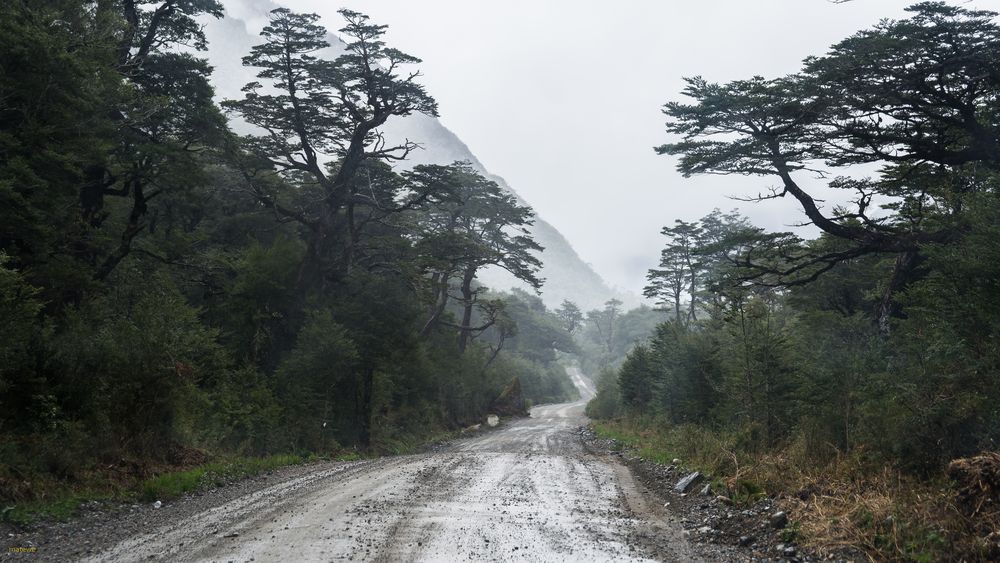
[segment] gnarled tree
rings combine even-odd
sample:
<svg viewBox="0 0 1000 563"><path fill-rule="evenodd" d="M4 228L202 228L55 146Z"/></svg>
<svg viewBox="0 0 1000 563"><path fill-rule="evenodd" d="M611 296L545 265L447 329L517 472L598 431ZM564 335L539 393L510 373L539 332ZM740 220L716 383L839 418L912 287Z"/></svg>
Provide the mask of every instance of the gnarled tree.
<svg viewBox="0 0 1000 563"><path fill-rule="evenodd" d="M437 104L416 81L420 72L401 73L401 67L421 60L386 46L382 39L386 26L372 24L367 16L348 10L339 10L348 24L340 30L347 41L344 53L333 60L323 58L323 51L330 47L326 31L315 14L298 14L282 8L271 12L269 24L260 32L266 43L255 46L243 60L244 65L262 69L256 74L260 80L245 85L243 100L227 100L223 105L260 131L242 138L242 147L258 160L256 165L240 158L249 185L261 202L287 218L298 221L310 231L307 263L320 282L350 268L353 259L349 219L346 211L353 202L371 203L370 198L351 187L362 165L369 160L394 161L404 159L417 145L408 141L390 147L378 129L391 118L418 113L437 115ZM318 185L321 194L317 201L293 206L283 204L280 195L260 188L254 175L262 170L273 170L282 175Z"/></svg>
<svg viewBox="0 0 1000 563"><path fill-rule="evenodd" d="M428 206L417 216L420 231L417 248L428 259L427 268L435 298L422 333L427 334L438 324L454 289L459 291L457 298L462 304L461 324L444 323L459 331L459 349L463 351L472 337L493 325L502 311L502 304L494 301L478 302L483 288L474 286L477 274L485 267L491 266L503 269L536 290L542 286L542 280L536 275L542 264L535 253L543 251L527 230L534 222L532 208L519 204L514 196L480 174L465 161L448 166L419 166L406 176L417 185L437 185L449 191L449 197L437 204ZM473 326L473 311L478 305L486 318L481 326ZM457 288L453 288L452 280L457 280Z"/></svg>
<svg viewBox="0 0 1000 563"><path fill-rule="evenodd" d="M889 330L889 318L897 309L891 296L919 275L920 251L925 245L952 242L964 232L963 213L968 196L992 189L983 172L996 170L1000 160L1000 30L993 12L973 11L936 2L923 2L910 7L911 18L885 22L836 44L827 55L806 60L803 72L778 79L754 78L716 85L701 78L689 79L684 94L695 102L666 104L667 130L683 139L657 147L658 153L680 156L678 169L684 174L736 174L774 177L780 185L756 201L788 196L795 198L811 224L848 244L832 252L816 252L793 236L761 237L758 245L750 245L742 265L749 268L748 279L786 285L807 283L843 261L874 253L896 256L895 266L876 315L884 332ZM809 173L826 180L827 187L853 192L852 208L826 209L800 178ZM879 169L873 176L860 177L858 164Z"/></svg>

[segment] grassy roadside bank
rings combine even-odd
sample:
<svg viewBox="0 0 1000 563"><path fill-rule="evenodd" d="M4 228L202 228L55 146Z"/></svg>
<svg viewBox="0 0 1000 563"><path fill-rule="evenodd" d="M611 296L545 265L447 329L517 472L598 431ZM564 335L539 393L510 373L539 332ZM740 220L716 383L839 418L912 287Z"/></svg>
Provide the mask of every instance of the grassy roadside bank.
<svg viewBox="0 0 1000 563"><path fill-rule="evenodd" d="M113 471L94 472L82 482L70 483L52 481L41 484L35 499L8 504L2 508L1 522L21 527L25 527L42 520L64 521L73 517L85 506L104 506L129 502L148 502L174 499L186 493L220 486L283 467L316 461L339 459L356 459L359 455L351 453L338 456L280 454L262 457L248 457L240 456L220 457L212 461L183 468L164 468L153 471L155 475L148 478L122 478Z"/></svg>
<svg viewBox="0 0 1000 563"><path fill-rule="evenodd" d="M118 467L108 467L103 471L93 470L85 477L71 483L50 478L34 482L35 498L21 502L8 502L0 507L0 523L23 528L44 520L64 521L73 518L85 506L109 506L121 503L167 501L195 491L212 489L285 467L323 461L351 461L365 458L408 454L417 452L429 445L457 438L462 435L462 430L439 430L419 435L397 436L380 442L377 449L367 454L348 449L337 453L279 454L259 457L222 455L182 466L145 468L142 472L153 474L143 478L126 475Z"/></svg>
<svg viewBox="0 0 1000 563"><path fill-rule="evenodd" d="M753 453L740 450L738 435L714 432L691 425L667 426L648 419L626 419L593 421L592 428L599 437L616 441L622 449L632 450L642 458L661 464L668 464L678 457L685 467L708 474L718 490L722 490L738 504L747 504L766 494L789 515L798 543L825 555L846 547L861 549L871 560L914 561L990 561L999 555L994 542L1000 530L990 515L969 516L956 499L956 488L943 474L921 479L887 467L865 464L863 452L818 463L806 459L796 443L772 451Z"/></svg>

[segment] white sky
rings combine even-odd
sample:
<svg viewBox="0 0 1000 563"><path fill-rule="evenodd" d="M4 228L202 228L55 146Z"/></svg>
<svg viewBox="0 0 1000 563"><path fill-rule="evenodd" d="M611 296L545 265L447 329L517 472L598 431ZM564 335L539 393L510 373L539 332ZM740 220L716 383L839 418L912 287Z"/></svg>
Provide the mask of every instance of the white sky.
<svg viewBox="0 0 1000 563"><path fill-rule="evenodd" d="M331 31L342 26L336 11L341 5L368 14L377 23L388 24L387 43L422 59L423 82L439 102L442 122L460 137L492 173L500 175L546 219L566 236L579 254L611 284L639 294L646 270L656 264L662 244L659 228L677 219L694 220L714 209L740 207L757 225L783 230L804 218L791 201L745 204L727 199L727 195L754 194L772 185L767 179L724 177L681 178L670 159L655 155L651 147L667 142L660 108L666 101L680 99L681 77L701 75L712 81L727 81L756 75L772 76L795 72L804 56L823 54L829 45L886 17L898 18L912 1L860 0L838 5L825 0L619 0L612 2L585 0L277 0L293 10L317 12ZM997 0L960 1L961 5L985 9L1000 7Z"/></svg>

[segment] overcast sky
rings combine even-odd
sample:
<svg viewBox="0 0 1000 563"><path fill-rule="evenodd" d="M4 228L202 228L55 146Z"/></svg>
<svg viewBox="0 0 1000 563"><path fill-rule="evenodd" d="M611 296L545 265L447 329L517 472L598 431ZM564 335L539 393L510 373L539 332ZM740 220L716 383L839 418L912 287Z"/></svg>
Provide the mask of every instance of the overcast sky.
<svg viewBox="0 0 1000 563"><path fill-rule="evenodd" d="M717 208L739 207L759 225L782 230L804 218L791 201L744 204L727 199L727 195L756 193L772 185L771 180L721 177L681 178L670 158L655 155L651 147L667 141L660 108L666 101L679 99L683 76L701 75L714 82L795 72L804 56L822 54L829 45L884 18L900 18L911 1L860 0L838 5L825 0L619 0L612 2L576 0L276 0L294 10L317 12L331 31L342 26L336 11L341 5L369 14L376 23L388 24L387 43L422 59L423 81L440 104L441 121L463 139L490 171L501 176L544 217L564 234L579 253L613 286L640 293L647 268L655 265L662 243L659 228L677 219L694 220ZM960 3L986 9L992 4L987 0Z"/></svg>

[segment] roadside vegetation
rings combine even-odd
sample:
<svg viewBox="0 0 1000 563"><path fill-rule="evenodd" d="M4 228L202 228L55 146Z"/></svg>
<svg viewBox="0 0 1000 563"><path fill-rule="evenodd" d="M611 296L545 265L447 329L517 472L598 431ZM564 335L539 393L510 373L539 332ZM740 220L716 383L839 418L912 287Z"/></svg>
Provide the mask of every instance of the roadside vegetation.
<svg viewBox="0 0 1000 563"><path fill-rule="evenodd" d="M467 163L393 167L418 148L408 141L383 138L381 125L412 114L437 115L437 104L420 83L417 59L385 44L385 28L357 12L342 10L344 50L328 50L328 34L317 16L276 9L243 62L257 78L243 88L244 97L215 104L199 18L222 17L222 4L214 0L142 2L16 1L0 3L0 319L0 506L4 520L23 522L31 513L63 515L82 500L136 495L144 500L172 496L216 482L308 459L404 452L432 438L481 421L493 402L516 377L526 401L557 401L575 397L573 386L556 362L557 350L573 352L574 341L538 297L541 248L532 238L533 211ZM492 292L478 281L487 267L507 270L530 291Z"/></svg>
<svg viewBox="0 0 1000 563"><path fill-rule="evenodd" d="M19 503L5 508L4 521L25 526L39 519L65 520L75 515L80 507L89 503L112 503L168 501L187 493L216 487L283 467L325 459L314 455L306 456L279 454L259 458L238 457L201 464L188 469L178 469L158 468L154 477L117 482L109 480L106 475L95 475L93 479L74 483L54 482L38 488L45 494L28 502ZM343 454L334 459L346 461L358 458L358 454Z"/></svg>
<svg viewBox="0 0 1000 563"><path fill-rule="evenodd" d="M777 79L756 77L719 85L694 77L683 92L688 101L664 106L673 140L657 151L675 157L683 174L755 175L777 186L749 200L794 199L820 234L814 239L760 230L738 213L713 212L695 222L679 221L662 229L667 240L659 266L649 272L646 293L669 318L631 348L619 365L608 362L588 411L600 433L622 439L653 460L681 459L719 479L736 499L762 492L777 497L796 522L799 540L822 550L854 545L877 559L934 560L995 560L1000 554L1000 465L995 454L1000 433L1000 349L997 345L1000 281L1000 118L1000 26L997 15L934 2L913 5L906 19L882 22L833 46L827 54L807 59L801 72ZM853 193L851 205L824 207L819 201L829 189Z"/></svg>

